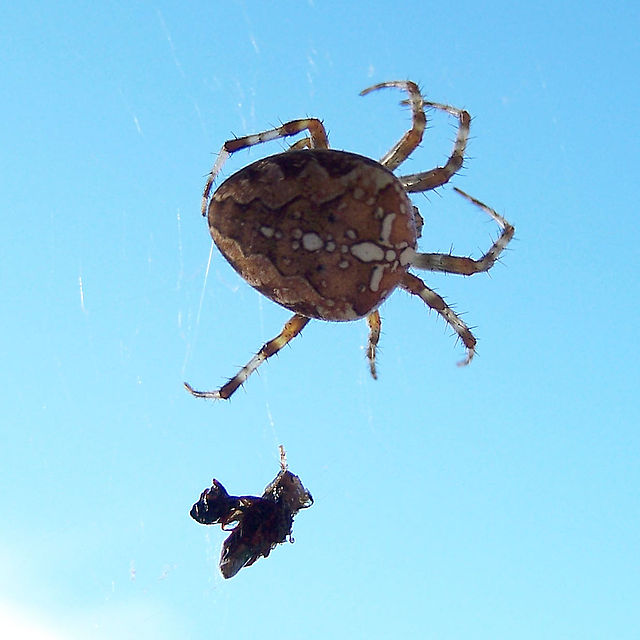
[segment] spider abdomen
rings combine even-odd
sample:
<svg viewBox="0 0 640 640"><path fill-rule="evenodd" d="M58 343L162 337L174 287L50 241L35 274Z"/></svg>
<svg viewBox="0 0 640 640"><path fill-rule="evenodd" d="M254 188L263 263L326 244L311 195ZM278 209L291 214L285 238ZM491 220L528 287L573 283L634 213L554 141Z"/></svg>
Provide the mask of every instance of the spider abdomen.
<svg viewBox="0 0 640 640"><path fill-rule="evenodd" d="M210 232L217 246L236 271L250 284L272 300L295 312L309 317L334 321L346 321L364 317L379 306L398 284L415 252L417 236L413 207L398 179L380 163L360 155L336 150L311 149L290 151L259 160L235 173L220 186L212 196L208 210Z"/></svg>

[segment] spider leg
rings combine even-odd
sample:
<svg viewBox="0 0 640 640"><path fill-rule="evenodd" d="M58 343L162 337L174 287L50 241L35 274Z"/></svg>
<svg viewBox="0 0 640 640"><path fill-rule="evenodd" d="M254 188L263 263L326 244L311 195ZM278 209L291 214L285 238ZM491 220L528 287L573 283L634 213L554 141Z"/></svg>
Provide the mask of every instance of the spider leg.
<svg viewBox="0 0 640 640"><path fill-rule="evenodd" d="M298 134L307 129L310 135L310 148L329 148L327 135L322 122L314 117L287 122L279 127L255 134L229 140L224 143L219 153L216 161L209 175L204 189L202 201L202 216L206 215L209 198L213 182L224 164L231 154L239 150L265 142Z"/></svg>
<svg viewBox="0 0 640 640"><path fill-rule="evenodd" d="M412 107L412 126L394 146L380 159L380 164L392 171L408 158L421 142L426 124L426 117L424 111L425 102L418 86L412 81L390 81L377 84L367 88L360 92L361 97L380 88L393 87L405 90L409 95L407 102Z"/></svg>
<svg viewBox="0 0 640 640"><path fill-rule="evenodd" d="M471 275L476 273L488 271L494 264L513 236L515 231L514 227L495 211L483 203L454 186L454 190L475 205L481 208L493 218L503 230L499 237L485 254L478 260L466 257L435 253L416 253L415 257L409 261L411 265L417 268L464 275Z"/></svg>
<svg viewBox="0 0 640 640"><path fill-rule="evenodd" d="M459 367L470 363L475 353L476 339L466 325L446 303L442 297L425 285L425 283L419 278L410 273L406 272L399 286L408 292L419 297L432 309L441 315L446 322L450 325L460 338L467 350L467 355L465 359L458 363Z"/></svg>
<svg viewBox="0 0 640 640"><path fill-rule="evenodd" d="M265 360L274 355L300 333L311 319L296 313L285 325L282 331L278 336L264 344L259 351L237 374L218 390L212 391L198 391L185 382L183 386L193 395L200 398L221 399L228 399L247 379Z"/></svg>
<svg viewBox="0 0 640 640"><path fill-rule="evenodd" d="M424 102L425 106L431 107L448 113L458 118L459 122L458 131L452 152L445 165L428 171L398 177L407 192L422 192L434 189L448 182L451 178L463 165L465 149L468 140L471 117L468 112L451 106L433 102Z"/></svg>
<svg viewBox="0 0 640 640"><path fill-rule="evenodd" d="M311 138L307 137L301 139L290 145L288 151L297 150L308 148L309 149L313 148Z"/></svg>
<svg viewBox="0 0 640 640"><path fill-rule="evenodd" d="M377 379L376 364L376 348L380 337L381 323L380 315L378 309L367 316L367 321L369 328L369 336L367 350L367 357L369 362L371 375L374 379Z"/></svg>

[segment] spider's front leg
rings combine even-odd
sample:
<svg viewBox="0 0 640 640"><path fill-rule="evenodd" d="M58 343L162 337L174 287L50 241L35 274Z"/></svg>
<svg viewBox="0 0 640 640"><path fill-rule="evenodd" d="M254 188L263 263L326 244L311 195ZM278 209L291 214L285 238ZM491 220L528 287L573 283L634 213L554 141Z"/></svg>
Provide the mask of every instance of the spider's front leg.
<svg viewBox="0 0 640 640"><path fill-rule="evenodd" d="M274 355L300 333L311 319L296 313L285 325L281 333L275 338L264 344L256 355L230 380L218 390L212 391L198 391L185 382L183 386L193 395L200 398L221 399L228 399L266 359Z"/></svg>
<svg viewBox="0 0 640 640"><path fill-rule="evenodd" d="M426 124L426 117L424 111L425 102L419 88L416 83L409 81L387 81L367 88L360 93L361 97L380 88L397 88L405 90L409 95L408 99L401 104L410 104L412 111L412 126L394 146L380 159L380 164L392 171L408 158L421 142Z"/></svg>
<svg viewBox="0 0 640 640"><path fill-rule="evenodd" d="M513 237L515 228L494 210L456 187L453 188L456 192L484 211L494 219L502 229L502 233L485 254L478 260L469 257L435 253L417 253L410 262L413 267L435 271L464 275L471 275L489 270L495 263L499 256Z"/></svg>
<svg viewBox="0 0 640 640"><path fill-rule="evenodd" d="M455 173L463 166L464 156L469 135L471 116L467 111L435 102L425 102L425 105L448 113L459 119L458 131L452 152L445 165L431 170L398 177L407 192L422 192L434 189L448 182Z"/></svg>
<svg viewBox="0 0 640 640"><path fill-rule="evenodd" d="M212 185L221 168L232 153L264 142L295 135L305 130L309 130L310 138L305 138L306 143L302 146L325 149L329 147L326 131L321 121L315 118L307 118L288 122L279 127L259 133L229 140L224 143L219 153L216 161L208 177L203 194L201 211L203 216L206 216ZM298 148L295 143L291 148Z"/></svg>

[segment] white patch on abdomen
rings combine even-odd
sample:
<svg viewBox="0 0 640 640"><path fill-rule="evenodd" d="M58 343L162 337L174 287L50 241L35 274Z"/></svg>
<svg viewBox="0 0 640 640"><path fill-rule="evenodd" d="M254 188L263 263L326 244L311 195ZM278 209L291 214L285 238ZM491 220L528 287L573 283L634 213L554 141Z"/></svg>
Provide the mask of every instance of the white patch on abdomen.
<svg viewBox="0 0 640 640"><path fill-rule="evenodd" d="M363 242L352 245L350 248L350 253L363 262L378 262L383 260L385 256L385 251L378 245L372 242Z"/></svg>

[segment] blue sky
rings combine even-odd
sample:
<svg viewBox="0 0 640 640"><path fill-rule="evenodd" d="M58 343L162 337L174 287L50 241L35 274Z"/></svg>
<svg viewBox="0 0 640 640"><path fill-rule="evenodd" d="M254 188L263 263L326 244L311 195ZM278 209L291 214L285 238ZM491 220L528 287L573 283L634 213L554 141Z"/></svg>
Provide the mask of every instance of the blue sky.
<svg viewBox="0 0 640 640"><path fill-rule="evenodd" d="M635 340L638 322L638 85L640 9L632 3L454 4L409 2L372 8L369 2L192 2L19 3L3 7L0 185L4 201L2 383L0 630L23 638L281 638L283 634L307 638L635 638L640 625L638 369ZM244 283L215 250L207 273L211 241L199 208L203 182L223 141L308 115L323 118L333 146L378 158L408 127L409 115L392 89L361 98L358 91L379 81L408 78L419 82L429 98L468 109L474 117L468 163L452 183L494 206L516 226L516 239L492 273L468 278L421 273L475 328L479 355L466 370L454 366L463 353L443 323L418 300L398 291L384 305L378 381L370 380L365 360L366 323L313 323L227 403L201 402L184 392L182 381L210 389L232 375L290 316ZM259 493L277 472L279 443L316 502L294 522L295 541L225 582L216 569L223 532L194 523L187 512L214 475L233 493ZM426 222L420 248L479 256L497 234L495 226L447 188L413 198ZM402 168L403 173L430 168L445 160L455 133L452 122L434 114L422 146ZM275 142L232 157L224 174L286 146Z"/></svg>

